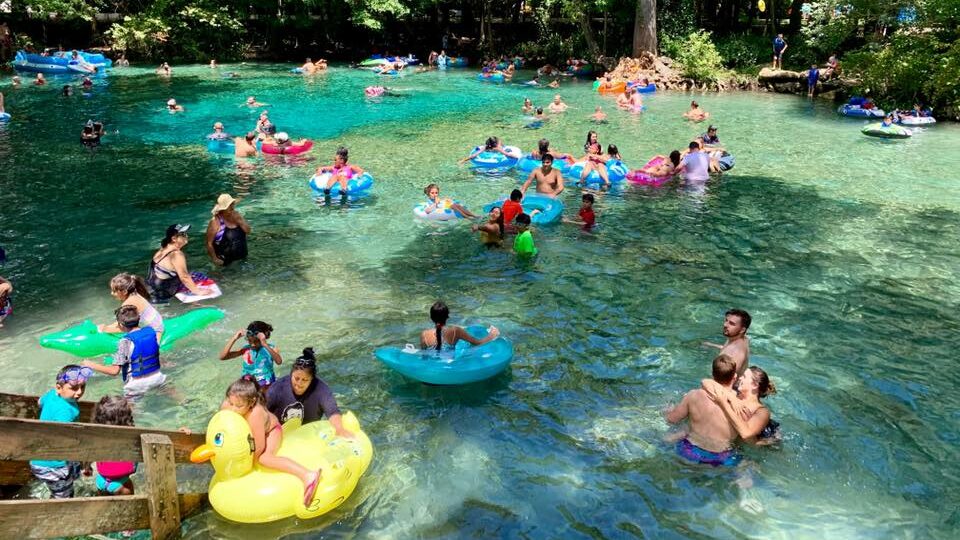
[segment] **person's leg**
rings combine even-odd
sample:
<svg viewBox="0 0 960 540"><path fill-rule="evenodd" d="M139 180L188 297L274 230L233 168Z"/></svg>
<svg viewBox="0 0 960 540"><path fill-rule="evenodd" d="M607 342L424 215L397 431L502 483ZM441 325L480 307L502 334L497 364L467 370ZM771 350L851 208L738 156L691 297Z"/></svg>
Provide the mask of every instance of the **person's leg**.
<svg viewBox="0 0 960 540"><path fill-rule="evenodd" d="M596 165L596 169L604 184L609 186L610 183L607 169L605 164L599 163Z"/></svg>
<svg viewBox="0 0 960 540"><path fill-rule="evenodd" d="M296 476L306 485L313 479L314 472L308 470L292 459L277 456L276 453L282 440L282 436L279 430L273 429L267 437L266 447L258 459L259 463L265 467L289 473Z"/></svg>
<svg viewBox="0 0 960 540"><path fill-rule="evenodd" d="M592 161L588 160L585 164L581 173L581 177L580 178L581 182L585 181L590 172L594 170L594 164Z"/></svg>
<svg viewBox="0 0 960 540"><path fill-rule="evenodd" d="M458 203L452 203L451 209L467 218L471 219L477 217L477 216Z"/></svg>

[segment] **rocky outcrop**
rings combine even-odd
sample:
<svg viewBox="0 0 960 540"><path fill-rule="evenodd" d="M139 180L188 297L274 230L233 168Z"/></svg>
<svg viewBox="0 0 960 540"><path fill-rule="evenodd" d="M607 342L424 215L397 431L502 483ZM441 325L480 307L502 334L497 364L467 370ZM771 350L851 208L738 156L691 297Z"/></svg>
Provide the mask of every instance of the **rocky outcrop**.
<svg viewBox="0 0 960 540"><path fill-rule="evenodd" d="M807 84L807 72L798 72L786 70L777 70L770 68L763 68L758 75L757 82L760 88L780 93L806 94L808 89ZM832 97L838 93L845 93L855 82L838 77L833 77L827 69L819 69L820 75L817 86L817 94L823 97Z"/></svg>

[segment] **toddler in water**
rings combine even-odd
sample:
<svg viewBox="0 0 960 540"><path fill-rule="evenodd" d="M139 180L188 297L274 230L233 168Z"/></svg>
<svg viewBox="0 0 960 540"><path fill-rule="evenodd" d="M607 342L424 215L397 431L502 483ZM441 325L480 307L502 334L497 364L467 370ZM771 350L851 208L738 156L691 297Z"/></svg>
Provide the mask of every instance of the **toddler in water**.
<svg viewBox="0 0 960 540"><path fill-rule="evenodd" d="M93 373L91 369L72 364L63 367L57 375L54 389L50 390L39 399L40 411L39 420L51 422L75 422L79 416L78 401L84 393L86 381ZM51 492L51 497L57 499L72 498L74 494L74 483L80 474L80 463L57 460L34 460L29 462L32 474L47 485Z"/></svg>
<svg viewBox="0 0 960 540"><path fill-rule="evenodd" d="M430 184L423 190L428 198L428 203L423 212L428 214L440 209L448 208L453 210L464 217L470 219L476 218L477 216L458 203L455 202L448 198L441 199L439 196L440 190L438 184Z"/></svg>
<svg viewBox="0 0 960 540"><path fill-rule="evenodd" d="M242 356L242 375L253 377L264 392L276 379L273 364L282 365L282 359L279 349L267 341L270 337L273 329L271 325L262 321L252 321L245 330L238 330L226 344L220 354L220 360L227 360ZM245 336L248 344L237 350L231 350L237 340Z"/></svg>
<svg viewBox="0 0 960 540"><path fill-rule="evenodd" d="M129 461L117 462L97 461L95 465L96 472L95 483L101 495L131 495L135 492L130 476L136 472L138 463ZM94 413L93 423L98 424L118 426L134 426L133 412L128 400L120 396L103 396L97 404Z"/></svg>
<svg viewBox="0 0 960 540"><path fill-rule="evenodd" d="M277 456L282 440L282 427L276 416L268 411L265 406L265 399L253 376L244 375L244 377L232 383L226 392L226 398L222 404L221 410L230 410L244 417L249 424L254 444L254 458L262 466L291 474L300 479L304 485L304 505L309 506L314 496L322 470L309 471L294 460Z"/></svg>
<svg viewBox="0 0 960 540"><path fill-rule="evenodd" d="M337 149L334 158L334 164L331 166L322 166L318 168L315 174L318 175L328 172L332 174L324 189L324 195L329 197L331 187L336 183L340 184L341 195L345 197L347 194L348 181L355 175L361 175L365 171L361 168L347 163L348 159L348 149L342 146Z"/></svg>
<svg viewBox="0 0 960 540"><path fill-rule="evenodd" d="M509 199L504 201L502 208L503 223L507 228L512 228L512 222L518 215L523 213L523 209L521 203L524 194L518 189L514 189L511 193Z"/></svg>

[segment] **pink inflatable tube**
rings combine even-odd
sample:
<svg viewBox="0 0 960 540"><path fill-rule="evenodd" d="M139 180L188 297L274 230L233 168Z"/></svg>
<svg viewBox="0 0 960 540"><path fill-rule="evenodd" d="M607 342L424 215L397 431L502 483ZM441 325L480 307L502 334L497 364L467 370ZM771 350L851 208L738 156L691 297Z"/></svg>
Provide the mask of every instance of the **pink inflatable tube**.
<svg viewBox="0 0 960 540"><path fill-rule="evenodd" d="M297 155L308 151L313 147L313 142L307 139L302 145L293 145L285 147L279 147L273 144L263 144L261 148L262 152L266 154L281 155Z"/></svg>
<svg viewBox="0 0 960 540"><path fill-rule="evenodd" d="M646 185L659 186L669 180L673 176L654 176L644 173L639 170L628 172L627 179L634 183ZM660 165L664 160L663 158L657 157L647 162L643 168Z"/></svg>

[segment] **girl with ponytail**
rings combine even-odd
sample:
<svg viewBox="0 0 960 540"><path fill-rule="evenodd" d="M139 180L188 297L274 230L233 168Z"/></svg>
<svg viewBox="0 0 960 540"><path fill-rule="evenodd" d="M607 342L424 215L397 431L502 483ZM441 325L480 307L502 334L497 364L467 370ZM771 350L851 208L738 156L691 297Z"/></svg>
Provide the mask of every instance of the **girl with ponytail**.
<svg viewBox="0 0 960 540"><path fill-rule="evenodd" d="M435 325L433 329L424 330L421 334L421 349L427 349L442 350L445 345L452 348L461 340L465 341L475 346L489 342L499 337L499 330L493 326L489 327L487 336L480 339L475 338L460 326L446 324L449 317L449 309L445 303L438 301L430 307L430 317Z"/></svg>

